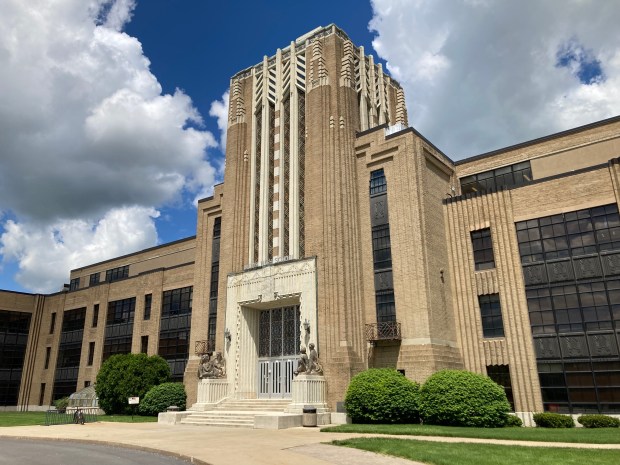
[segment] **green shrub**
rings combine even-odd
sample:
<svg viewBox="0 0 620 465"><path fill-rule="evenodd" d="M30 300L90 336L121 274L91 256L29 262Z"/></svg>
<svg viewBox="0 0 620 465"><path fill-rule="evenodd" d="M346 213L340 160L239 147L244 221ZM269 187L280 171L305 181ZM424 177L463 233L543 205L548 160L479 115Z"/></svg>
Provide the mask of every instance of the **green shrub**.
<svg viewBox="0 0 620 465"><path fill-rule="evenodd" d="M353 377L347 390L345 401L345 406L348 414L354 423L419 423L418 399L419 389L418 384L408 379L395 369L385 369L369 369Z"/></svg>
<svg viewBox="0 0 620 465"><path fill-rule="evenodd" d="M142 415L151 416L157 416L158 413L163 412L170 406L177 406L181 410L185 410L186 406L186 392L182 383L163 383L150 389L141 401L139 407L139 411Z"/></svg>
<svg viewBox="0 0 620 465"><path fill-rule="evenodd" d="M58 399L53 402L56 409L61 412L64 412L68 406L69 402L69 397L64 397L59 399Z"/></svg>
<svg viewBox="0 0 620 465"><path fill-rule="evenodd" d="M508 416L507 414L507 418L505 426L508 427L522 427L523 423L521 419L515 415L513 415L509 414Z"/></svg>
<svg viewBox="0 0 620 465"><path fill-rule="evenodd" d="M598 414L586 414L578 417L577 420L583 427L588 428L616 428L620 427L620 419L606 415Z"/></svg>
<svg viewBox="0 0 620 465"><path fill-rule="evenodd" d="M118 354L110 357L103 364L96 378L96 392L99 399L99 406L108 414L130 414L134 411L133 407L128 405L128 397L136 396L142 398L154 386L170 380L170 369L167 362L159 356L155 355L150 357L145 354Z"/></svg>
<svg viewBox="0 0 620 465"><path fill-rule="evenodd" d="M503 389L486 376L462 370L442 370L429 377L420 390L420 415L425 423L452 426L491 427L501 427L505 425L510 407Z"/></svg>
<svg viewBox="0 0 620 465"><path fill-rule="evenodd" d="M544 413L537 413L533 415L533 419L538 427L553 428L571 428L575 426L574 419L570 416L556 413L546 412Z"/></svg>

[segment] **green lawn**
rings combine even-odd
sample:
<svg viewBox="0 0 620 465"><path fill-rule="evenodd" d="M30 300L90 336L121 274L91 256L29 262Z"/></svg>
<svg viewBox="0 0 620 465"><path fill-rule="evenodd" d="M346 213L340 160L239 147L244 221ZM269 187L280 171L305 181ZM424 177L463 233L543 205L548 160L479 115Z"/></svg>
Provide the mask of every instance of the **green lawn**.
<svg viewBox="0 0 620 465"><path fill-rule="evenodd" d="M336 432L404 435L456 437L494 439L503 439L533 441L562 442L604 444L620 444L620 428L608 428L592 429L580 428L560 429L538 428L488 428L454 427L427 425L376 425L350 424L324 428L320 431L327 432Z"/></svg>
<svg viewBox="0 0 620 465"><path fill-rule="evenodd" d="M0 427L20 426L43 425L45 424L45 412L0 412ZM103 415L99 417L99 421L112 422L133 422L137 423L148 422L156 422L158 417L134 416L132 421L132 415Z"/></svg>
<svg viewBox="0 0 620 465"><path fill-rule="evenodd" d="M617 465L620 461L620 450L591 450L567 448L547 448L482 444L448 443L438 443L415 440L411 440L384 438L358 438L348 440L332 441L335 445L351 447L436 465L521 465L533 463L537 465L582 465L586 463L590 465Z"/></svg>

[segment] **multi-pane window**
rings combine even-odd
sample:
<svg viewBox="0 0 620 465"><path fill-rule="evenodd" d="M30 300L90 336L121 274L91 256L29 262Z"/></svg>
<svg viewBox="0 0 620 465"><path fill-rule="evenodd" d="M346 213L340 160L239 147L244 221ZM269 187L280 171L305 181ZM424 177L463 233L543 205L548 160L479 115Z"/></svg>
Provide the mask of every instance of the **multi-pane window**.
<svg viewBox="0 0 620 465"><path fill-rule="evenodd" d="M125 265L125 266L114 268L106 271L106 281L111 282L126 278L129 276L129 265Z"/></svg>
<svg viewBox="0 0 620 465"><path fill-rule="evenodd" d="M483 229L471 232L471 237L473 249L475 268L476 271L495 268L495 264L491 234L490 228Z"/></svg>
<svg viewBox="0 0 620 465"><path fill-rule="evenodd" d="M132 298L109 302L108 305L108 310L106 318L106 326L103 353L103 362L110 356L116 354L125 354L131 352L134 316L135 314L135 297Z"/></svg>
<svg viewBox="0 0 620 465"><path fill-rule="evenodd" d="M477 192L483 192L491 190L495 190L502 187L511 187L524 185L532 181L532 176L530 162L526 161L512 165L464 177L460 179L462 194Z"/></svg>
<svg viewBox="0 0 620 465"><path fill-rule="evenodd" d="M146 296L145 294L144 307L144 320L150 320L151 315L152 299L152 294L147 294Z"/></svg>
<svg viewBox="0 0 620 465"><path fill-rule="evenodd" d="M507 365L487 365L486 367L489 378L499 385L504 388L507 398L511 406L512 411L515 410L513 393L512 389L509 366Z"/></svg>
<svg viewBox="0 0 620 465"><path fill-rule="evenodd" d="M604 206L524 221L516 223L517 234L521 259L523 264L574 256L597 253L603 251L620 249L620 218L616 204Z"/></svg>
<svg viewBox="0 0 620 465"><path fill-rule="evenodd" d="M191 313L192 303L193 286L166 291L163 294L162 317L176 315Z"/></svg>
<svg viewBox="0 0 620 465"><path fill-rule="evenodd" d="M60 340L53 387L52 398L54 400L70 395L77 390L77 382L81 356L82 344L86 313L86 307L64 311L63 317Z"/></svg>
<svg viewBox="0 0 620 465"><path fill-rule="evenodd" d="M80 277L71 279L70 284L69 290L72 291L78 290L80 285Z"/></svg>
<svg viewBox="0 0 620 465"><path fill-rule="evenodd" d="M132 322L134 318L135 308L135 298L131 298L109 302L108 307L107 319L106 320L108 325L115 324L120 324Z"/></svg>
<svg viewBox="0 0 620 465"><path fill-rule="evenodd" d="M163 293L158 352L159 355L166 359L170 367L172 379L178 381L182 380L185 367L189 354L189 344L191 320L193 286L166 291Z"/></svg>
<svg viewBox="0 0 620 465"><path fill-rule="evenodd" d="M394 292L391 288L387 290L379 290L375 293L377 321L378 323L395 321L396 317L395 302Z"/></svg>
<svg viewBox="0 0 620 465"><path fill-rule="evenodd" d="M384 225L373 226L372 231L373 261L375 270L380 269L391 268L392 264L389 224L382 224Z"/></svg>
<svg viewBox="0 0 620 465"><path fill-rule="evenodd" d="M92 273L94 274L90 274L89 281L89 286L92 286L98 284L100 280L100 273Z"/></svg>
<svg viewBox="0 0 620 465"><path fill-rule="evenodd" d="M504 331L499 294L490 294L478 296L481 315L483 334L485 338L504 337Z"/></svg>
<svg viewBox="0 0 620 465"><path fill-rule="evenodd" d="M210 344L214 344L217 324L217 311L219 287L219 264L220 250L221 228L221 217L214 218L212 246L212 257L210 281L209 306L208 337Z"/></svg>
<svg viewBox="0 0 620 465"><path fill-rule="evenodd" d="M371 172L370 185L370 196L383 193L387 191L387 187L386 178L384 174L384 170L382 169Z"/></svg>
<svg viewBox="0 0 620 465"><path fill-rule="evenodd" d="M587 209L518 222L516 228L526 287L526 294L543 402L545 410L570 413L577 412L620 412L620 363L617 333L620 329L620 279L615 265L620 247L620 220L616 203Z"/></svg>
<svg viewBox="0 0 620 465"><path fill-rule="evenodd" d="M0 310L0 407L17 405L19 391L29 331L31 315L29 313L21 312L6 311Z"/></svg>

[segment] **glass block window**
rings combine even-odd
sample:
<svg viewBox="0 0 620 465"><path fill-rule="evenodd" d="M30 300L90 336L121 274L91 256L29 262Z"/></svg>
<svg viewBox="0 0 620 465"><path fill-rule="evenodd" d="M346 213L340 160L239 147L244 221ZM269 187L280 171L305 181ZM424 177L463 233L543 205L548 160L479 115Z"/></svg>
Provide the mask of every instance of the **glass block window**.
<svg viewBox="0 0 620 465"><path fill-rule="evenodd" d="M503 324L499 294L490 294L478 296L481 315L483 335L486 338L504 337L504 333Z"/></svg>
<svg viewBox="0 0 620 465"><path fill-rule="evenodd" d="M490 228L486 228L480 230L471 232L471 237L473 249L475 268L476 271L495 268L494 256Z"/></svg>

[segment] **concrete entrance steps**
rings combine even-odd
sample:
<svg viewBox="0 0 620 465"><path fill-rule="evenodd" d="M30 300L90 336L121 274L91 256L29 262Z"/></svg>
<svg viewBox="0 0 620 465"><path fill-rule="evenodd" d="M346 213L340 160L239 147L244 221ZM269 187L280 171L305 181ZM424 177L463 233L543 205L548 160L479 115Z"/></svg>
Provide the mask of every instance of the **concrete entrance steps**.
<svg viewBox="0 0 620 465"><path fill-rule="evenodd" d="M183 419L180 423L184 424L254 428L254 417L258 415L267 415L277 413L283 413L291 400L275 400L249 399L247 400L232 400L226 401L219 405L213 410L202 412L194 412Z"/></svg>

